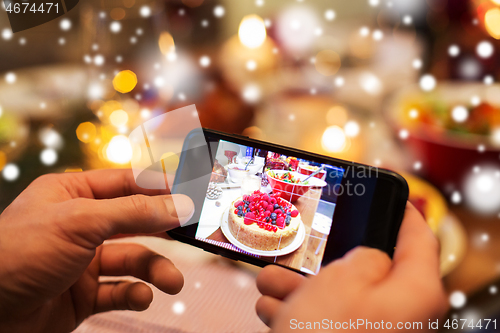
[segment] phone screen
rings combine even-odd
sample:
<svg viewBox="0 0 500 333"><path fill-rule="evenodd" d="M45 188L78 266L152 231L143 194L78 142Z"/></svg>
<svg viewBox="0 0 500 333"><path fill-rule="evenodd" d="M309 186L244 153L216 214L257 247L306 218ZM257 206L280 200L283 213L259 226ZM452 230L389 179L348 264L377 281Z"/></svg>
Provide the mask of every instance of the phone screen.
<svg viewBox="0 0 500 333"><path fill-rule="evenodd" d="M387 178L380 174L377 168L320 157L298 151L284 149L278 146L255 143L230 137L207 135L207 141L213 169L202 188L186 193L175 187L173 192L187 194L193 199L196 209L192 224L187 227L177 229L177 233L206 244L206 248L217 248L221 251L211 251L223 254L234 253L233 258L247 257L249 262L272 263L310 274L316 274L322 266L343 255L349 250L359 245L371 246L385 251L391 256L400 222L393 224L399 217L390 219L391 209L397 210L396 201L389 200L398 192L397 186L388 186ZM181 163L195 165L197 161L186 158ZM401 202L407 201L402 190ZM189 168L181 168L186 175ZM376 194L384 193L384 198Z"/></svg>
<svg viewBox="0 0 500 333"><path fill-rule="evenodd" d="M319 270L322 261L331 227L344 170L340 168L270 151L220 140L216 152L212 176L202 208L196 233L197 239L222 247L313 274Z"/></svg>

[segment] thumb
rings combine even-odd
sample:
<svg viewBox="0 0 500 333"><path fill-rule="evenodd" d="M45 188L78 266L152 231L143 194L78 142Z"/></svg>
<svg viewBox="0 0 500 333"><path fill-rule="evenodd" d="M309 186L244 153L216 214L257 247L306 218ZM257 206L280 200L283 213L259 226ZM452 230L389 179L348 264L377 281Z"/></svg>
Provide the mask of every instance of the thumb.
<svg viewBox="0 0 500 333"><path fill-rule="evenodd" d="M62 204L67 212L60 215L66 217L63 228L73 236L80 236L92 242L97 246L114 234L155 233L169 230L183 225L189 221L193 215L195 206L191 199L187 196L179 194L174 195L160 195L156 196L134 195L110 199L104 199L98 200L82 198L67 201ZM71 217L72 222L68 223L67 216Z"/></svg>

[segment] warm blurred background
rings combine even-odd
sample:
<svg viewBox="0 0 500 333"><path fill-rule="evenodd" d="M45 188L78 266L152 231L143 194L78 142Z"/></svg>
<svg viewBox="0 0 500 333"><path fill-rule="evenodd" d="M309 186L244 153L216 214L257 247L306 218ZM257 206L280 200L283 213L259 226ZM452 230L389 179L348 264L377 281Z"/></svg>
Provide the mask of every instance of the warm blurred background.
<svg viewBox="0 0 500 333"><path fill-rule="evenodd" d="M500 313L500 297L496 296L500 264L500 89L500 0L365 0L337 1L205 0L82 0L77 7L60 19L12 35L4 7L0 7L0 207L4 209L37 176L51 172L70 172L109 167L127 167L133 154L126 135L145 120L181 106L196 104L203 126L232 133L238 133L331 156L392 169L404 173L410 184L412 202L421 210L441 242L441 269L452 307L450 317L496 318ZM252 311L258 293L253 284L256 268L228 265L226 261L186 246L142 240L150 246L177 259L187 275L186 291L172 298L156 294L159 304L142 314L106 314L87 321L80 330L136 331L140 327L152 331L168 327L174 332L263 332L267 330ZM224 276L230 276L235 285L225 283ZM209 302L221 307L210 309Z"/></svg>

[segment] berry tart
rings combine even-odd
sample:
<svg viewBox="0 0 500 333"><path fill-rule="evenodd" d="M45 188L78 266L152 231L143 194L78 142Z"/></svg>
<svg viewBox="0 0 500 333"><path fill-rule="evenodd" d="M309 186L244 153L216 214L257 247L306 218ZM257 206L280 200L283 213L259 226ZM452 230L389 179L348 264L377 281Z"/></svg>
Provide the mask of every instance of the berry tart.
<svg viewBox="0 0 500 333"><path fill-rule="evenodd" d="M274 193L269 195L256 190L253 194L240 197L233 201L229 211L228 220L229 229L234 237L240 242L245 245L258 250L270 251L282 249L291 244L295 238L301 222L301 217L299 212L295 206L288 201L281 198L279 193Z"/></svg>

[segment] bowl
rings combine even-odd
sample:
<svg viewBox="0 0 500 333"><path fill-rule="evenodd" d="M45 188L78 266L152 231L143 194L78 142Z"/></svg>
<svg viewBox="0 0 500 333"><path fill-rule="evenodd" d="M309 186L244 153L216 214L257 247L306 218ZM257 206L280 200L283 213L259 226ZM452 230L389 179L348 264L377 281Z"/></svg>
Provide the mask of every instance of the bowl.
<svg viewBox="0 0 500 333"><path fill-rule="evenodd" d="M293 177L300 180L301 182L305 180L308 176L297 172L288 171L284 170L268 170L266 174L273 192L280 191L280 197L291 202L295 202L307 192L310 188L315 187L323 187L327 185L325 181L318 178L312 177L309 179L307 184L295 184L286 182L278 179L271 176L271 173L274 173L274 175L278 176L289 172Z"/></svg>
<svg viewBox="0 0 500 333"><path fill-rule="evenodd" d="M424 113L412 118L409 110L425 108L426 103L438 107L431 112L451 113L452 108L462 105L470 109L472 97L500 109L500 85L487 86L479 83L463 83L441 82L433 92L422 92L418 86L413 86L402 89L391 98L385 109L387 119L397 134L406 129L407 137L403 142L413 156L412 164L415 160L421 162L421 169L418 173L440 189L447 191L451 188L463 188L462 182L475 166L492 165L499 166L500 142L495 143L492 135L472 133L462 130L460 131L435 124L433 118Z"/></svg>
<svg viewBox="0 0 500 333"><path fill-rule="evenodd" d="M316 171L319 167L312 166L305 164L299 164L297 171L302 174L306 175L310 175ZM322 171L313 176L314 177L324 180L326 179L327 170L323 170Z"/></svg>
<svg viewBox="0 0 500 333"><path fill-rule="evenodd" d="M228 167L228 171L230 178L231 181L235 183L241 183L241 182L247 175L251 174L249 169L245 170L245 166L240 164L229 164Z"/></svg>

